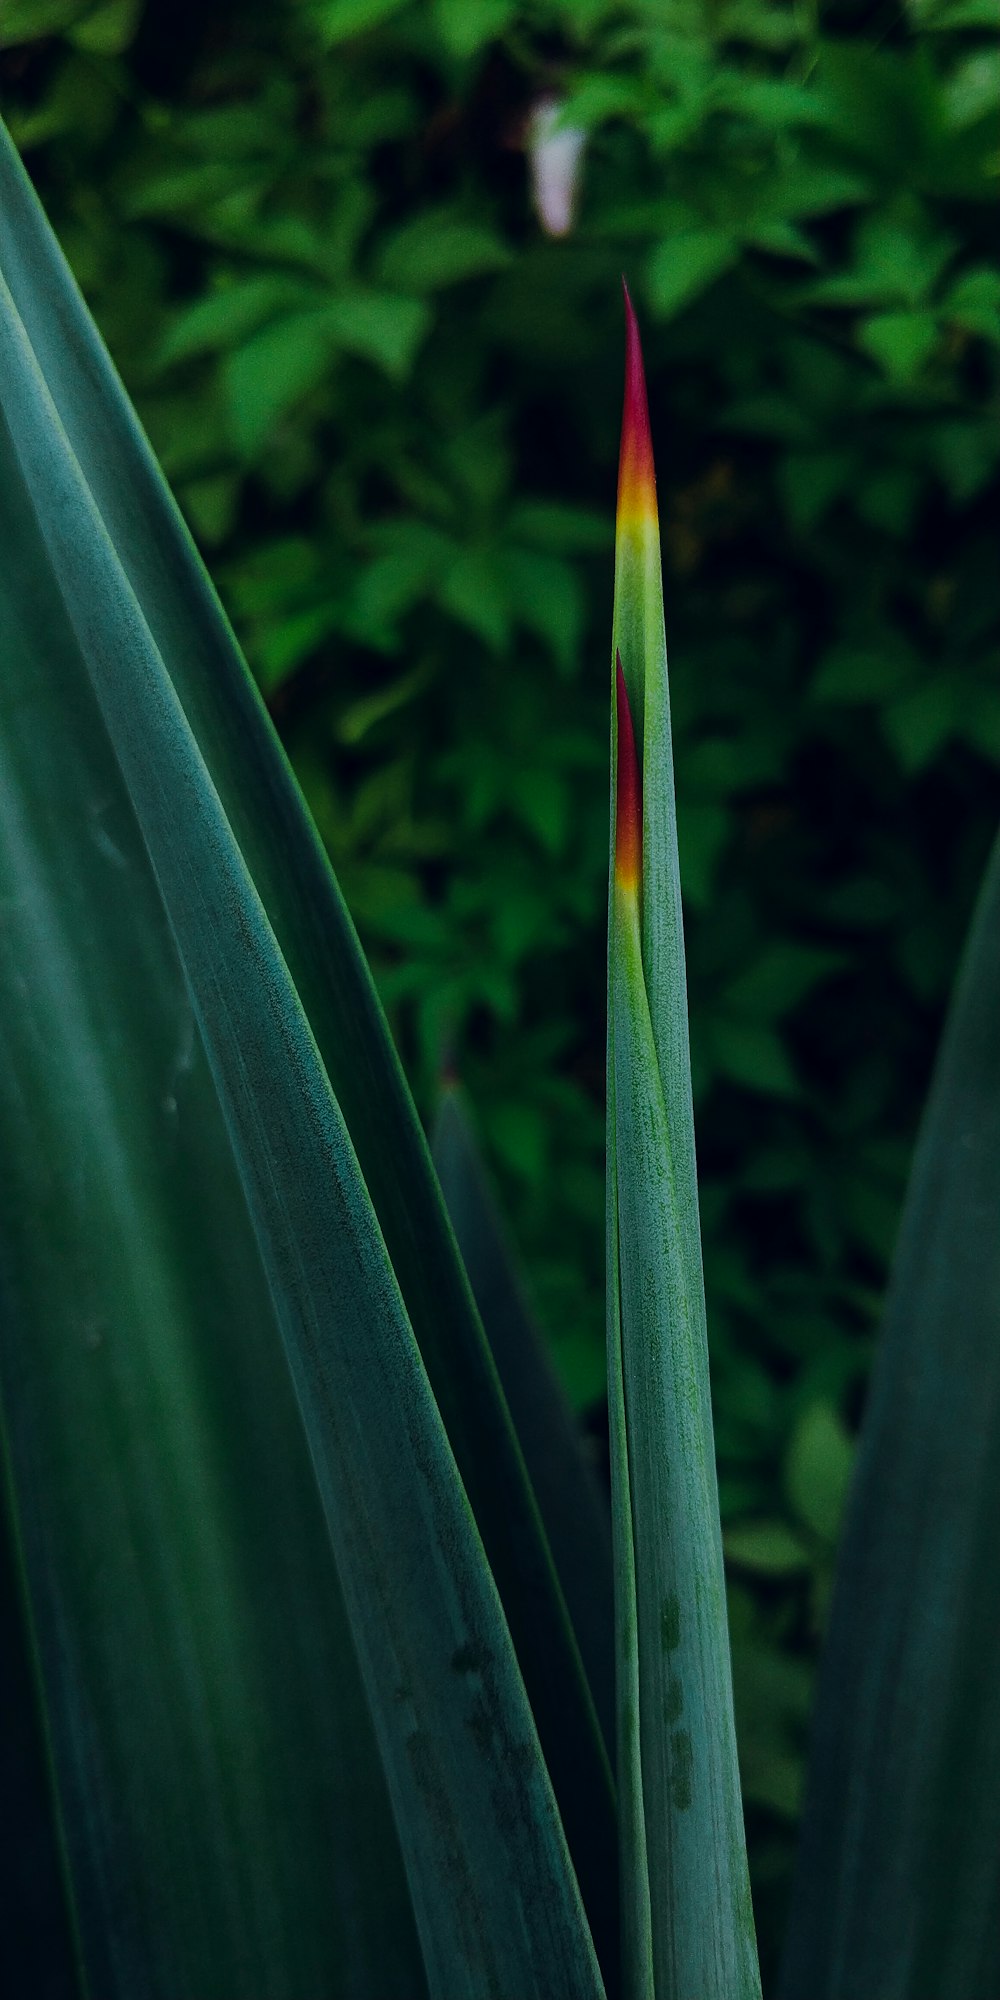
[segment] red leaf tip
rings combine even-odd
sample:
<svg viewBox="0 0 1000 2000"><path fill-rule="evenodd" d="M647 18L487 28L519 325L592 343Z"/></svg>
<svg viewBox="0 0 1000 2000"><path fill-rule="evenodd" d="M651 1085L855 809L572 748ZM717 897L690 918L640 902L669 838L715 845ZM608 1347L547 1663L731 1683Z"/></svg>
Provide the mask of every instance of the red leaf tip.
<svg viewBox="0 0 1000 2000"><path fill-rule="evenodd" d="M622 278L626 321L626 353L625 384L618 485L618 530L648 522L657 523L656 487L644 370L638 324L626 281Z"/></svg>
<svg viewBox="0 0 1000 2000"><path fill-rule="evenodd" d="M638 886L641 867L642 824L640 773L631 710L619 652L616 653L617 771L616 792L615 875L618 886L634 893Z"/></svg>

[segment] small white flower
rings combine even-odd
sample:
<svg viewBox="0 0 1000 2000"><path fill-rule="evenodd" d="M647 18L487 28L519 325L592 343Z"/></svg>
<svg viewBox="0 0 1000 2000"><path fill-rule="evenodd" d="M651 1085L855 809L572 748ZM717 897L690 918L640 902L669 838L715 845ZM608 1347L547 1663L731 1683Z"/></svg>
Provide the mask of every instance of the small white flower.
<svg viewBox="0 0 1000 2000"><path fill-rule="evenodd" d="M533 109L528 123L527 148L534 206L542 227L551 237L566 236L572 228L579 188L580 170L586 134L582 129L570 126L558 126L563 107L559 98L548 96L539 100Z"/></svg>

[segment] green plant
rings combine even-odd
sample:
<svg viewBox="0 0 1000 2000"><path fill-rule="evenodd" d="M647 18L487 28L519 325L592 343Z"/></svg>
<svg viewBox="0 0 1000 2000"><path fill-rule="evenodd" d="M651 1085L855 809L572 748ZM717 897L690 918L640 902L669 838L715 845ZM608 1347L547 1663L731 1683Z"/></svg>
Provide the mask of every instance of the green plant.
<svg viewBox="0 0 1000 2000"><path fill-rule="evenodd" d="M379 1762L364 1745L349 1614L396 1812L409 1879L432 1991L598 1989L577 1883L590 1879L590 1925L613 1936L614 1860L608 1765L518 1451L405 1089L347 915L220 613L15 159L4 154L4 503L9 512L4 605L18 751L3 805L14 910L13 965L33 968L10 1028L16 1056L5 1072L19 1221L5 1247L5 1425L18 1559L30 1579L32 1648L40 1663L73 1920L87 1980L99 1991L211 1992L422 1989L402 1880ZM548 1774L562 1763L566 1787L557 1815ZM336 1524L339 1590L321 1523ZM543 1763L536 1729L546 1708L552 1725ZM506 1619L492 1579L508 1574ZM518 1667L507 1633L522 1618ZM436 1401L414 1335L438 1379ZM55 1469L40 1492L32 1467Z"/></svg>
<svg viewBox="0 0 1000 2000"><path fill-rule="evenodd" d="M0 8L0 102L79 283L219 589L340 879L424 1121L432 1119L442 1054L460 1073L555 1363L603 1456L603 1108L606 701L602 675L611 574L622 268L642 318L660 484L672 644L672 701L712 1380L748 1847L766 1985L783 1935L815 1674L844 1491L921 1101L996 814L997 654L996 60L988 5L609 0L408 0L396 8L246 0L6 0ZM573 227L557 241L539 226L520 140L533 104L560 94L587 135Z"/></svg>
<svg viewBox="0 0 1000 2000"><path fill-rule="evenodd" d="M348 918L203 574L15 160L5 154L0 218L6 706L2 831L11 1060L3 1072L10 1190L2 1242L4 1436L12 1529L54 1796L28 1764L22 1808L56 1881L61 1850L69 1923L85 1983L101 1994L405 1993L596 1994L617 1981L610 1791L598 1725L494 1370L412 1111ZM627 1993L690 1996L753 1990L708 1414L658 557L646 461L646 513L622 524L616 609L619 843L611 888L611 1325ZM930 1153L947 1157L960 1215L969 1163L948 1137L957 1114L988 1204L997 1115L987 1021L994 973L989 907L955 1023L962 1099L949 1068L930 1112ZM976 1878L963 1888L961 1952L937 1947L944 1980L996 1964L996 1915ZM824 1952L824 1977L865 1983L878 1940L863 1928L848 1963L838 1940ZM958 1546L982 1508L989 1452L945 1524ZM74 1986L69 1937L48 1926L41 1984ZM949 1321L910 1270L929 1348L939 1357ZM923 1907L930 1855L919 1842L895 1908ZM635 340L625 452L649 449L637 421ZM969 1759L966 1819L974 1829L984 1775ZM956 1684L942 1671L928 1688L940 1724ZM976 1243L945 1289L979 1282ZM956 1885L938 1876L928 1909L947 1909ZM664 1654L682 1668L679 1706ZM923 1962L900 1973L919 1994Z"/></svg>
<svg viewBox="0 0 1000 2000"><path fill-rule="evenodd" d="M638 330L627 293L627 366L618 499L614 642L612 850L609 921L608 1078L608 1337L612 1488L615 1526L619 1756L625 1987L630 1994L750 1996L760 1991L738 1776L708 1368L686 1013L686 991L655 476Z"/></svg>

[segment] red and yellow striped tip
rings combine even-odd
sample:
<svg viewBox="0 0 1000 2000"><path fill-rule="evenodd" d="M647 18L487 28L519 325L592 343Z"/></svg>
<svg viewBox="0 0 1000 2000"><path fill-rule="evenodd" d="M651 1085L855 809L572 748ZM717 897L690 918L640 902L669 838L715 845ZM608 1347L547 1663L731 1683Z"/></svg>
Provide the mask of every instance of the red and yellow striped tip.
<svg viewBox="0 0 1000 2000"><path fill-rule="evenodd" d="M623 287L626 318L626 373L619 467L617 507L617 532L651 527L658 533L658 518L655 475L643 362L638 325L627 287L623 278Z"/></svg>
<svg viewBox="0 0 1000 2000"><path fill-rule="evenodd" d="M619 653L616 652L617 760L615 860L615 876L617 887L633 895L638 891L641 869L642 833L641 782L631 710Z"/></svg>

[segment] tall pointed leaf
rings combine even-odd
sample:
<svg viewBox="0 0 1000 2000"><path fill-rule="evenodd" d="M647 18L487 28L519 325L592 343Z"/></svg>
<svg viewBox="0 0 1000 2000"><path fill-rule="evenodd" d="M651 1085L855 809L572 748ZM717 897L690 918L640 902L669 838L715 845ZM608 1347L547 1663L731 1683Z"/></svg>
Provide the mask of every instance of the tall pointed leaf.
<svg viewBox="0 0 1000 2000"><path fill-rule="evenodd" d="M349 1137L293 984L179 700L69 445L5 287L0 290L0 373L11 389L6 419L52 569L128 791L179 953L274 1304L338 1568L392 1798L432 1996L453 2000L491 1990L541 1996L562 1989L594 1996L603 1992L562 1830L502 1611Z"/></svg>
<svg viewBox="0 0 1000 2000"><path fill-rule="evenodd" d="M616 1945L613 1796L607 1759L528 1480L430 1166L426 1148L351 921L221 609L6 134L0 126L0 265L75 457L193 731L312 1029L322 1061L342 1110L503 1600L599 1951L613 1965Z"/></svg>
<svg viewBox="0 0 1000 2000"><path fill-rule="evenodd" d="M618 1596L621 1812L626 1893L626 1991L637 2000L750 2000L760 1992L737 1767L725 1595L712 1430L688 1050L685 977L655 482L638 330L627 294L627 369L618 499L614 634L612 842L609 929L608 1231L609 1365Z"/></svg>
<svg viewBox="0 0 1000 2000"><path fill-rule="evenodd" d="M17 1746L40 1860L57 1900L34 1916L33 1945L76 1931L88 1993L119 2000L377 2000L388 1991L418 2000L426 1989L385 1786L271 1300L176 952L134 817L2 422L0 426L0 1012L0 1425L13 1536L30 1603L30 1642L19 1651L37 1662L47 1755L26 1772L27 1736ZM42 1993L41 1965L3 1960L15 1948L12 1876L6 1872L0 1957L4 1992ZM15 1627L0 1661L4 1731L25 1725ZM72 1908L62 1911L58 1850L64 1850ZM6 1787L5 1820L17 1810L18 1792Z"/></svg>
<svg viewBox="0 0 1000 2000"><path fill-rule="evenodd" d="M1000 841L982 889L923 1120L899 1237L859 1449L820 1680L802 1841L782 1991L792 2000L968 2000L1000 1991L1000 1567L996 1557L1000 1515Z"/></svg>

